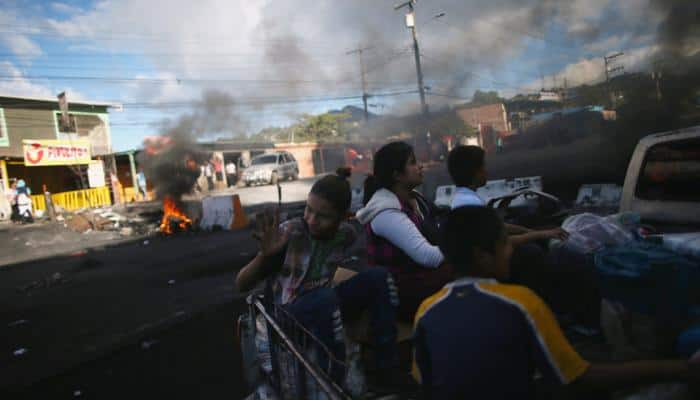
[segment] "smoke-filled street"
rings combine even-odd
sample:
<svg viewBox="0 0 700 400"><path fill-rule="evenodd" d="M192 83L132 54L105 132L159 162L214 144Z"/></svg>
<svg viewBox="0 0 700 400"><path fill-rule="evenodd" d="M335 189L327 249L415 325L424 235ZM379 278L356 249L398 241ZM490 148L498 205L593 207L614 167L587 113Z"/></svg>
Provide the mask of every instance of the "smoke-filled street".
<svg viewBox="0 0 700 400"><path fill-rule="evenodd" d="M527 398L546 400L589 398L686 400L700 378L700 217L697 184L700 180L700 8L699 0L413 0L377 1L167 0L3 0L0 15L0 399L162 399L193 398L262 400L419 398ZM251 308L245 303L247 293L259 294ZM240 344L236 322L245 311Z"/></svg>

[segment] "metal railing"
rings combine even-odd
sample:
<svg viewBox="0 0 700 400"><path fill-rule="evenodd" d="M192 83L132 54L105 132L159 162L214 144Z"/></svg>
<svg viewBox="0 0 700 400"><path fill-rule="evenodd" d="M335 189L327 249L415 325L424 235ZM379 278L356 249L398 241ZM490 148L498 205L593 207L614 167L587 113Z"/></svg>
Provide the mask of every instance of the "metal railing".
<svg viewBox="0 0 700 400"><path fill-rule="evenodd" d="M333 353L315 336L305 328L288 312L284 308L274 304L268 304L259 296L249 296L248 301L250 311L253 321L257 321L259 315L264 319L267 330L271 364L271 372L267 380L281 398L305 399L310 398L325 398L332 400L349 400L350 398L331 376L344 376L347 369L345 362L337 359ZM320 365L319 360L326 360L325 365Z"/></svg>

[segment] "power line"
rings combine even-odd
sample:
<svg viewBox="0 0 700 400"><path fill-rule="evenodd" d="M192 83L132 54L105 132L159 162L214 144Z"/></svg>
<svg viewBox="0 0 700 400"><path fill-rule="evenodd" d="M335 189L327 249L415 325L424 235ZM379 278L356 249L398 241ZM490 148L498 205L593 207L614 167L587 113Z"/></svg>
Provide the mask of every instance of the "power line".
<svg viewBox="0 0 700 400"><path fill-rule="evenodd" d="M0 81L13 81L17 80L34 81L40 81L44 80L55 81L99 81L105 83L133 83L156 84L173 84L196 83L243 83L285 85L318 84L355 84L359 81L350 79L245 79L223 78L193 78L189 77L177 78L136 78L101 76L56 75L0 75ZM401 81L369 81L366 83L393 84L405 84Z"/></svg>

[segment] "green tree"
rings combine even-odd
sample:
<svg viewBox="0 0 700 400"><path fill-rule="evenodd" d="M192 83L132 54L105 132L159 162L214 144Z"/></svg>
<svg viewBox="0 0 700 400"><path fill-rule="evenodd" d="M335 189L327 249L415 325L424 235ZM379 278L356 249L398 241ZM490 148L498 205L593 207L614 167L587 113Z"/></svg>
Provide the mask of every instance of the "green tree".
<svg viewBox="0 0 700 400"><path fill-rule="evenodd" d="M303 114L300 118L297 128L298 136L300 141L343 141L345 137L343 130L341 126L343 121L349 117L346 113L332 114L325 113L318 115Z"/></svg>

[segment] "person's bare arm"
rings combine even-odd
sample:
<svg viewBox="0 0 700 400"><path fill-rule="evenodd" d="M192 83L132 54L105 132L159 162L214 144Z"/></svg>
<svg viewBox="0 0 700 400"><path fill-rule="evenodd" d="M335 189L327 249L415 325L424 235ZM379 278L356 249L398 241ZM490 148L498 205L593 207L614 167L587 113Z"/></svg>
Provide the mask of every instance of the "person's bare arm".
<svg viewBox="0 0 700 400"><path fill-rule="evenodd" d="M257 229L254 235L260 240L260 250L256 257L240 270L236 277L235 285L239 292L244 292L252 289L260 282L272 274L281 266L277 259L280 254L283 250L288 241L289 232L280 232L279 227L279 210L274 211L266 210L262 216L256 218Z"/></svg>
<svg viewBox="0 0 700 400"><path fill-rule="evenodd" d="M561 228L555 228L555 229L535 231L529 231L531 232L515 235L511 235L510 238L514 246L539 240L551 239L566 240L569 235L566 231Z"/></svg>
<svg viewBox="0 0 700 400"><path fill-rule="evenodd" d="M528 228L519 225L504 223L506 230L509 235L519 235L528 233L532 232L532 230Z"/></svg>

